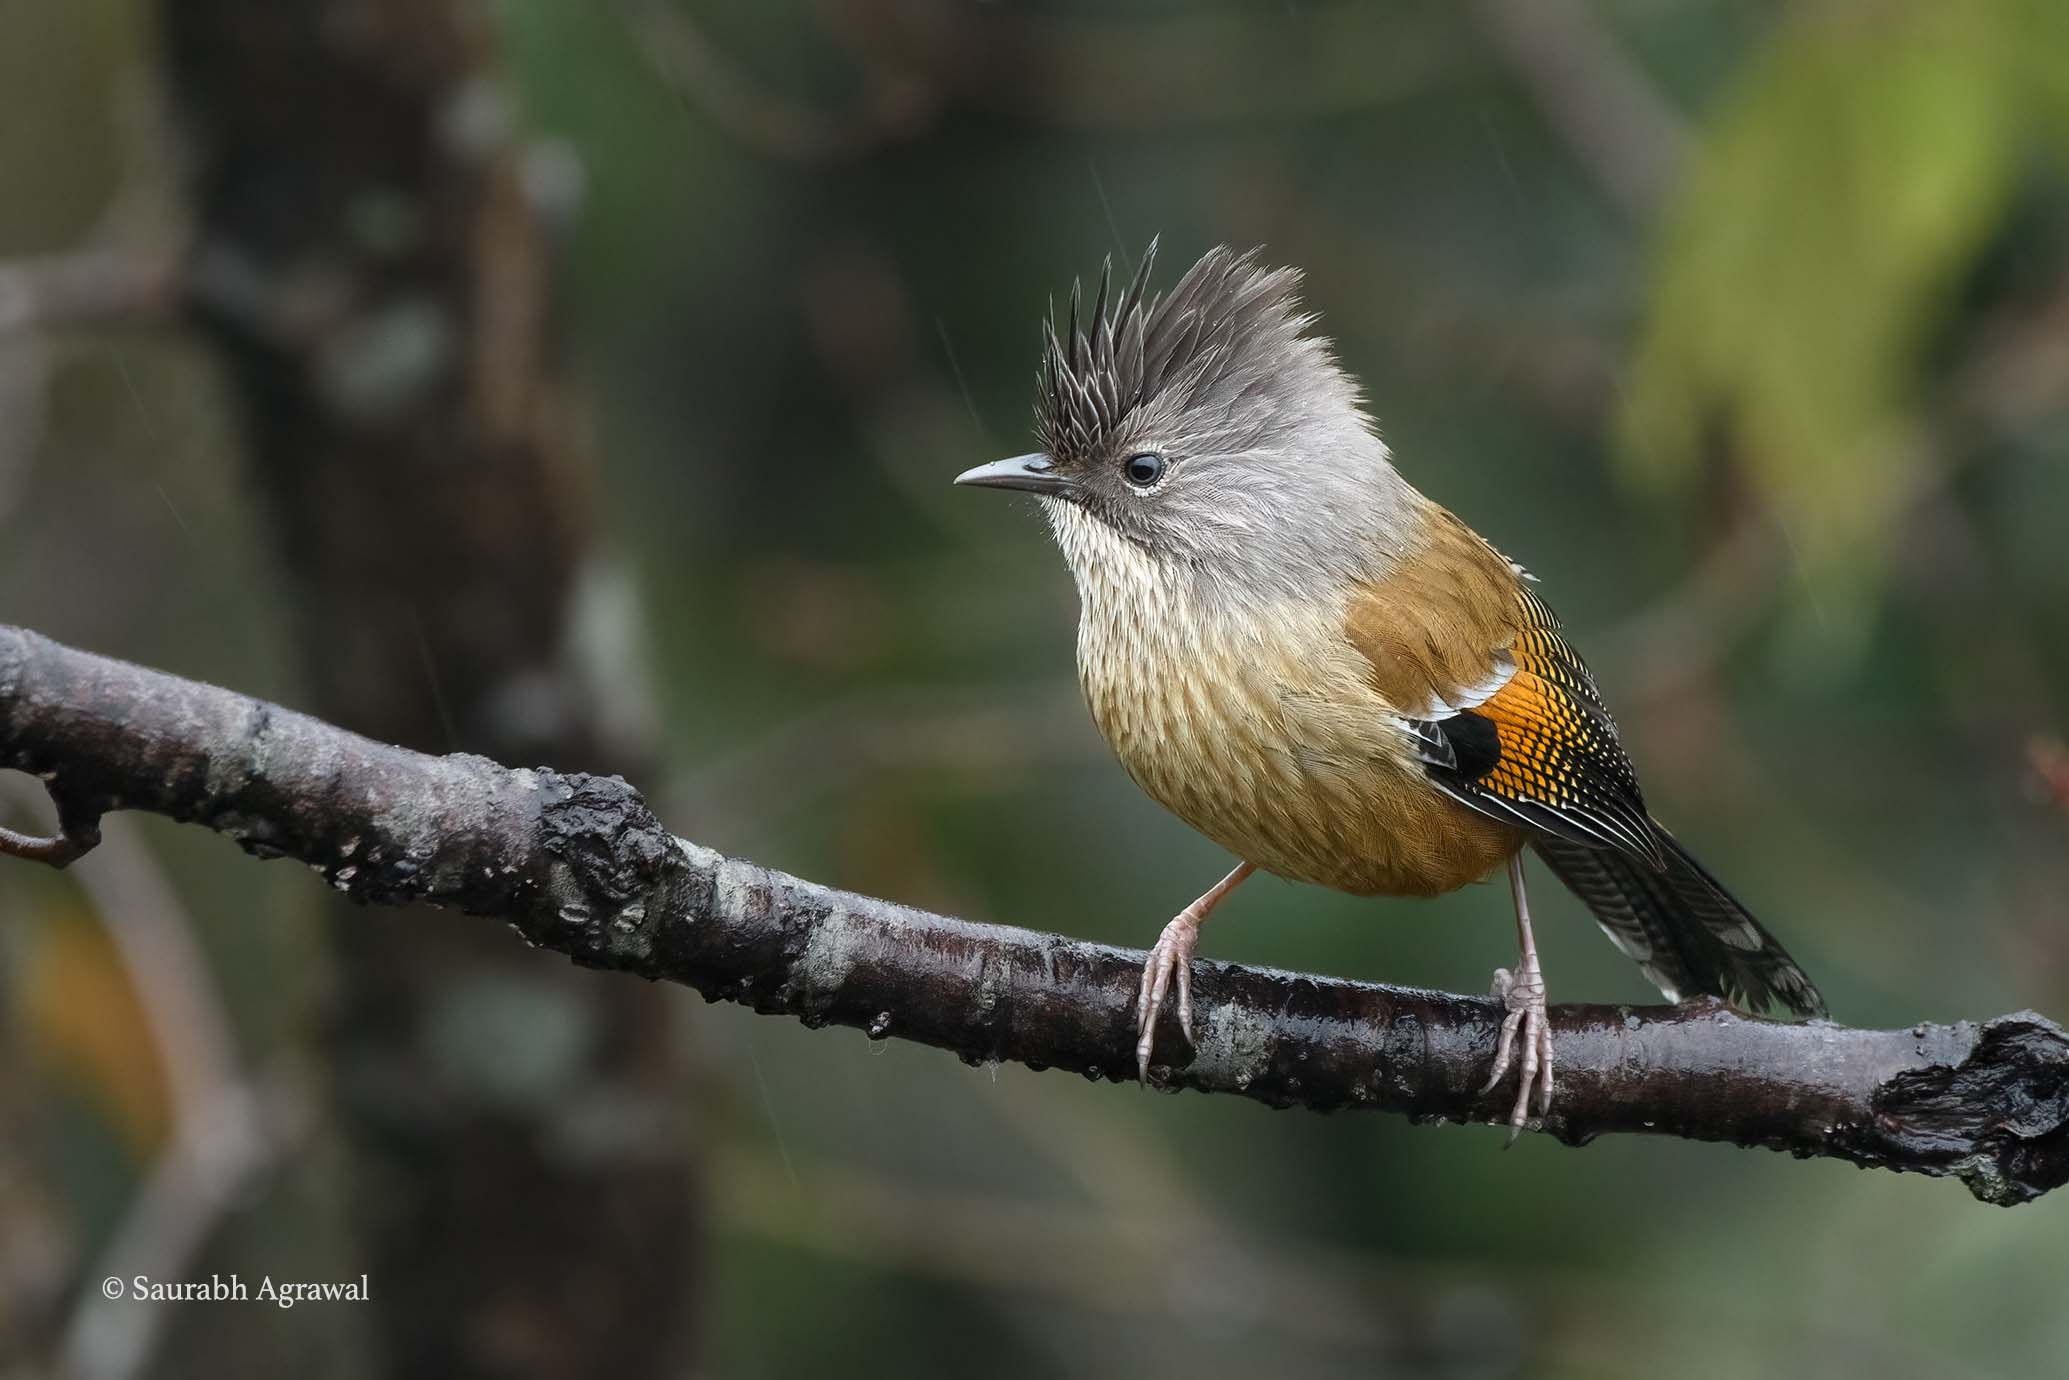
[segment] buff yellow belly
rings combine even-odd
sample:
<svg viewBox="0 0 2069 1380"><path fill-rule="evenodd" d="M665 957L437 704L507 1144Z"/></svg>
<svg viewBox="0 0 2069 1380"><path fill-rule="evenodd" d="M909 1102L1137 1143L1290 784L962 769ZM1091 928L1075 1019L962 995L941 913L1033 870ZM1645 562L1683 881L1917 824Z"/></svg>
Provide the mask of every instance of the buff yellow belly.
<svg viewBox="0 0 2069 1380"><path fill-rule="evenodd" d="M1397 718L1369 682L1325 610L1311 618L1285 613L1228 624L1192 617L1154 619L1143 606L1088 601L1080 631L1079 670L1093 718L1128 773L1154 799L1237 856L1277 875L1362 895L1435 896L1484 877L1521 847L1521 833L1457 804L1429 783Z"/></svg>

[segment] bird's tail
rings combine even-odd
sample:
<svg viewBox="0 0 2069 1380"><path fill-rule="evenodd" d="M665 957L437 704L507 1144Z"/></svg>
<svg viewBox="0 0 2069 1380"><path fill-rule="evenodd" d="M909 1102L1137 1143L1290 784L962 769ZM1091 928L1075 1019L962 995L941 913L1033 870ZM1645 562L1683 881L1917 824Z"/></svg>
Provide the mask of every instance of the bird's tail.
<svg viewBox="0 0 2069 1380"><path fill-rule="evenodd" d="M1655 822L1654 831L1666 866L1659 871L1618 851L1542 837L1534 845L1549 866L1589 907L1608 936L1672 1000L1708 993L1754 1010L1778 1003L1800 1016L1824 1016L1827 1010L1819 991L1787 952L1728 891Z"/></svg>

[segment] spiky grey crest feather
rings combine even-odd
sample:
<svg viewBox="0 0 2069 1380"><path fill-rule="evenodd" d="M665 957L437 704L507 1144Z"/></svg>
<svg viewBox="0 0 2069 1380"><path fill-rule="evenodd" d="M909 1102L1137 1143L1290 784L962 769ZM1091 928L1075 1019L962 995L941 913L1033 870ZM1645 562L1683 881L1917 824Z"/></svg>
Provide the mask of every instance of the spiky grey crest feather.
<svg viewBox="0 0 2069 1380"><path fill-rule="evenodd" d="M1262 602L1298 594L1302 584L1331 575L1341 582L1377 578L1407 545L1425 501L1397 474L1352 381L1298 299L1299 271L1260 266L1257 252L1215 247L1189 268L1166 296L1148 296L1155 241L1140 268L1115 297L1109 264L1087 318L1075 287L1064 331L1048 322L1038 379L1037 428L1042 449L1073 484L1068 495L1043 499L1066 556L1084 589L1110 536L1201 583L1209 600ZM1120 467L1139 450L1166 460L1164 477L1146 490L1123 481Z"/></svg>
<svg viewBox="0 0 2069 1380"><path fill-rule="evenodd" d="M1167 295L1144 296L1159 244L1153 238L1137 271L1111 305L1112 262L1104 264L1088 322L1081 323L1081 286L1073 284L1066 328L1060 337L1052 315L1044 324L1044 355L1038 378L1036 432L1044 451L1065 460L1089 455L1132 412L1155 399L1171 410L1228 416L1271 381L1271 374L1293 362L1290 352L1317 318L1298 309L1299 270L1259 267L1257 250L1238 253L1224 246L1214 248L1193 265ZM1315 340L1316 351L1326 359L1326 346Z"/></svg>

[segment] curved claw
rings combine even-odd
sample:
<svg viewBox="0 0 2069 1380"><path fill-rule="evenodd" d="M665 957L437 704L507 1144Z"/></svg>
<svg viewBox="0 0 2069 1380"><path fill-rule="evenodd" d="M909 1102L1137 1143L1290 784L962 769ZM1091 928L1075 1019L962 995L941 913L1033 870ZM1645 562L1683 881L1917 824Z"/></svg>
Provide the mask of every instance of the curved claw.
<svg viewBox="0 0 2069 1380"><path fill-rule="evenodd" d="M1136 1051L1139 1078L1146 1084L1155 1042L1155 1025L1174 982L1177 990L1179 1023L1189 1044L1193 1038L1190 966L1197 940L1199 921L1188 910L1168 922L1145 963L1136 1001L1138 1028Z"/></svg>
<svg viewBox="0 0 2069 1380"><path fill-rule="evenodd" d="M1180 1026L1189 1044L1193 1042L1192 1003L1190 965L1198 940L1199 929L1216 905L1256 869L1251 862L1241 862L1219 882L1168 922L1146 961L1136 1000L1138 1018L1137 1061L1139 1078L1147 1085L1151 1057L1154 1051L1156 1021L1175 978Z"/></svg>
<svg viewBox="0 0 2069 1380"><path fill-rule="evenodd" d="M1513 1145L1528 1121L1532 1090L1537 1090L1540 1116L1549 1112L1554 1081L1554 1062L1545 985L1534 953L1525 952L1514 974L1506 969L1496 969L1491 994L1503 1001L1508 1010L1500 1030L1492 1073L1481 1091L1487 1093L1497 1087L1508 1069L1513 1051L1519 1050L1518 1088L1508 1121L1510 1132L1507 1143Z"/></svg>

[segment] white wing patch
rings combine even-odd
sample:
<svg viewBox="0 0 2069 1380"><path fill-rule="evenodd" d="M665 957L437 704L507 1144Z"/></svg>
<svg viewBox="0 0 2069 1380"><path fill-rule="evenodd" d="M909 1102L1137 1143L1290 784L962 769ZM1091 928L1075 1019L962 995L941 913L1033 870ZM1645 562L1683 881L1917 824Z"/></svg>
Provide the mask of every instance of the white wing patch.
<svg viewBox="0 0 2069 1380"><path fill-rule="evenodd" d="M1517 663L1506 650L1495 653L1491 673L1481 681L1464 688L1447 698L1432 697L1427 707L1418 717L1431 722L1452 717L1463 711L1476 708L1497 694L1516 675Z"/></svg>

